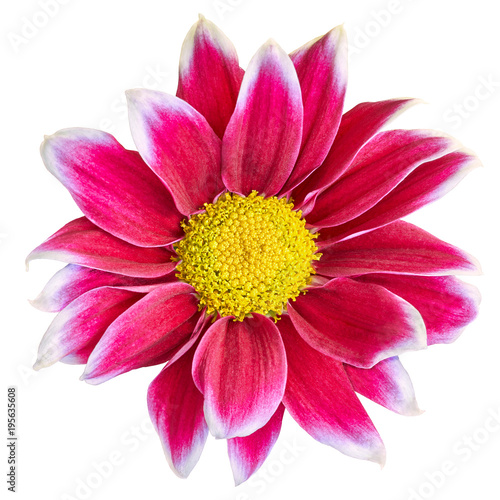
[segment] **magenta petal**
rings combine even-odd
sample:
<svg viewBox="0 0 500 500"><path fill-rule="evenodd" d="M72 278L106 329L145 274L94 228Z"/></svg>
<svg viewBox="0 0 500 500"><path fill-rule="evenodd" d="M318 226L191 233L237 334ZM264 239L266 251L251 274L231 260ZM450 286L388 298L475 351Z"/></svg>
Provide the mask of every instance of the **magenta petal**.
<svg viewBox="0 0 500 500"><path fill-rule="evenodd" d="M158 285L175 279L173 274L168 277L163 277L150 279L144 278L136 278L107 272L71 264L69 264L55 274L49 281L37 298L29 302L35 307L46 312L59 312L71 302L84 293L93 289L105 286L125 286L134 287L154 284Z"/></svg>
<svg viewBox="0 0 500 500"><path fill-rule="evenodd" d="M173 471L179 476L183 478L188 476L198 461L207 438L208 430L203 413L203 397L194 384L191 373L191 368L194 349L192 349L173 363L169 363L153 381L150 385L148 391L148 406L150 417L158 433L168 462Z"/></svg>
<svg viewBox="0 0 500 500"><path fill-rule="evenodd" d="M422 315L427 331L427 341L428 345L440 343L450 343L456 340L466 326L477 317L480 300L480 295L477 288L452 276L434 277L412 276L385 274L372 274L359 277L357 281L377 284L389 290L415 306Z"/></svg>
<svg viewBox="0 0 500 500"><path fill-rule="evenodd" d="M352 276L378 272L404 274L431 275L460 274L477 274L480 266L474 258L458 248L439 239L427 232L409 223L402 221L396 221L392 223L356 237L342 241L323 249L319 242L322 254L321 260L315 263L315 268L319 274L332 277L343 276Z"/></svg>
<svg viewBox="0 0 500 500"><path fill-rule="evenodd" d="M225 186L231 191L246 195L255 189L259 194L270 196L277 194L291 173L299 152L301 141L303 114L303 108L300 86L295 69L288 55L272 40L263 45L252 59L244 76L236 106L223 138L222 153L222 174Z"/></svg>
<svg viewBox="0 0 500 500"><path fill-rule="evenodd" d="M110 134L96 130L80 128L62 130L46 138L41 147L41 155L47 168L69 191L78 206L89 219L102 229L130 243L140 246L164 246L177 240L183 235L180 223L182 216L177 210L167 189L145 163L137 152L124 149Z"/></svg>
<svg viewBox="0 0 500 500"><path fill-rule="evenodd" d="M371 400L399 414L409 416L418 415L422 413L418 406L415 396L413 385L407 371L405 370L398 357L392 357L381 361L369 369L358 368L346 364L344 367L355 391L361 394Z"/></svg>
<svg viewBox="0 0 500 500"><path fill-rule="evenodd" d="M242 437L231 438L227 440L228 446L228 453L236 486L244 482L261 467L278 438L281 428L284 411L284 407L281 403L271 419L262 427L248 436Z"/></svg>
<svg viewBox="0 0 500 500"><path fill-rule="evenodd" d="M196 385L205 396L204 412L211 433L218 438L224 438L248 436L267 423L278 407L283 395L286 379L286 356L279 331L271 320L259 314L254 314L253 317L246 317L243 322L234 321L232 317L225 317L217 321L207 330L196 351L193 363L193 377Z"/></svg>
<svg viewBox="0 0 500 500"><path fill-rule="evenodd" d="M113 236L100 229L86 218L82 217L74 220L67 224L30 253L27 259L27 263L37 259L51 259L79 265L128 276L153 278L169 274L177 264L170 259L176 255L163 248L147 248L137 247Z"/></svg>
<svg viewBox="0 0 500 500"><path fill-rule="evenodd" d="M105 287L89 291L76 299L55 317L44 336L39 347L38 358L33 368L38 369L47 367L64 358L73 354L73 363L84 362L91 352L110 324L119 316L140 299L144 295L124 290ZM74 356L75 352L78 352L78 356Z"/></svg>
<svg viewBox="0 0 500 500"><path fill-rule="evenodd" d="M304 119L301 149L295 167L281 192L289 192L309 175L314 170L321 165L331 147L341 120L343 105L347 82L347 37L342 25L335 28L325 35L310 42L293 52L290 56L297 72L301 88L304 108Z"/></svg>
<svg viewBox="0 0 500 500"><path fill-rule="evenodd" d="M359 216L341 225L323 229L320 234L319 239L323 248L354 234L364 232L388 224L413 212L425 205L440 198L456 186L465 175L480 164L476 156L465 150L459 150L432 161L424 163L411 173L397 186L374 206Z"/></svg>
<svg viewBox="0 0 500 500"><path fill-rule="evenodd" d="M432 131L414 130L395 130L381 133L376 136L360 151L347 171L334 184L318 195L313 209L307 216L307 223L318 228L339 225L356 217L372 207L398 185L409 174L422 163L439 157L457 148L457 142L448 136L441 136Z"/></svg>
<svg viewBox="0 0 500 500"><path fill-rule="evenodd" d="M278 323L286 349L288 362L288 374L286 390L283 402L287 410L303 429L320 442L333 447L345 454L356 458L370 460L384 465L385 459L385 451L383 443L378 433L355 393L344 369L343 364L315 350L302 339L287 316L283 316Z"/></svg>
<svg viewBox="0 0 500 500"><path fill-rule="evenodd" d="M82 379L93 384L99 384L125 372L145 366L166 362L190 337L199 318L197 311L197 300L193 293L194 289L190 285L178 282L164 285L155 289L129 309L110 325L90 356Z"/></svg>
<svg viewBox="0 0 500 500"><path fill-rule="evenodd" d="M305 295L298 297L296 301L288 304L288 312L295 327L302 337L313 347L319 351L340 361L362 368L369 368L385 358L397 355L406 351L426 348L426 332L423 320L416 308L401 298L380 286L357 282L346 278L339 278L330 281L322 287L309 289Z"/></svg>
<svg viewBox="0 0 500 500"><path fill-rule="evenodd" d="M143 89L127 90L131 131L135 143L142 157L151 168L167 185L181 214L189 215L201 209L204 203L210 203L224 188L222 183L220 156L221 142L204 117L186 102L176 97L161 92Z"/></svg>
<svg viewBox="0 0 500 500"><path fill-rule="evenodd" d="M293 190L292 196L295 201L295 206L299 208L307 201L314 201L315 196L334 182L343 174L359 151L380 129L407 109L420 101L413 99L393 99L384 101L361 103L343 115L335 140L323 164L308 177L303 183Z"/></svg>
<svg viewBox="0 0 500 500"><path fill-rule="evenodd" d="M181 52L177 96L187 102L204 116L218 136L222 139L225 130L234 109L244 72L239 66L236 50L231 42L215 24L200 16L200 20L190 29L183 44Z"/></svg>

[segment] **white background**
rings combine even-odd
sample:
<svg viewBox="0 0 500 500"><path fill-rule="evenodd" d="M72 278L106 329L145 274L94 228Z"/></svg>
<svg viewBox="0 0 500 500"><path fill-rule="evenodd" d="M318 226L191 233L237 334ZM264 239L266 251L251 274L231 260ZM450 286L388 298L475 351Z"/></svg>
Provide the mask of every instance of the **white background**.
<svg viewBox="0 0 500 500"><path fill-rule="evenodd" d="M2 1L0 124L1 128L1 299L2 365L6 370L4 386L17 385L19 396L18 444L19 466L17 499L147 499L196 498L230 500L285 498L412 500L425 499L499 499L500 422L493 426L492 414L500 415L499 368L499 268L498 261L500 76L498 15L491 0L380 0L344 1L212 0L184 2L140 0L51 0L51 15L43 15L42 0ZM145 389L161 367L133 371L97 387L78 381L82 367L59 364L36 374L31 369L38 343L53 316L33 309L26 300L36 295L60 264L36 261L26 274L23 261L29 251L67 222L80 214L66 190L44 169L38 150L43 135L71 125L108 129L127 147L132 147L122 95L127 88L149 86L175 94L179 51L185 34L201 12L218 24L235 43L243 68L260 45L273 36L288 52L344 21L351 43L349 86L346 110L361 101L407 96L420 97L428 102L409 111L394 124L403 128L437 128L453 134L481 157L485 167L470 174L450 195L410 217L413 222L472 253L481 261L485 275L468 279L481 289L483 300L480 316L454 345L434 347L401 357L412 377L423 416L403 418L364 400L366 406L385 442L388 454L386 468L352 459L314 441L287 417L278 443L260 473L252 481L234 488L224 442L209 438L201 460L188 480L177 479L166 465L158 439L148 424ZM115 458L113 470L101 464Z"/></svg>

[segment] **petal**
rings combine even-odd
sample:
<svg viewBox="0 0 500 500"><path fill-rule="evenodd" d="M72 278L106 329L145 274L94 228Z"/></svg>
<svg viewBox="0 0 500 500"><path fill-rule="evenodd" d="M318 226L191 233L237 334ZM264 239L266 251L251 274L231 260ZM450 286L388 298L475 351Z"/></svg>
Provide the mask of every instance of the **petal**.
<svg viewBox="0 0 500 500"><path fill-rule="evenodd" d="M313 348L340 361L362 368L370 368L383 359L400 354L407 351L421 349L427 346L425 326L420 313L409 303L380 286L361 283L345 278L330 280L324 287L310 289L293 303L288 305L288 312L295 327L300 334Z"/></svg>
<svg viewBox="0 0 500 500"><path fill-rule="evenodd" d="M286 349L288 362L288 373L287 384L283 402L287 410L298 424L315 439L322 443L333 447L345 454L356 458L370 460L384 465L385 459L385 451L383 443L373 424L353 390L342 363L317 351L305 342L297 332L289 318L285 314L278 323Z"/></svg>
<svg viewBox="0 0 500 500"><path fill-rule="evenodd" d="M409 416L418 415L422 413L418 406L415 396L413 385L409 376L397 356L395 356L381 361L371 368L367 369L354 367L349 365L344 366L347 374L355 391L361 394L371 400L399 414Z"/></svg>
<svg viewBox="0 0 500 500"><path fill-rule="evenodd" d="M34 366L36 370L47 367L67 356L79 352L78 360L85 353L89 355L110 324L144 295L123 290L104 287L95 289L83 294L57 315L50 325L40 343L37 360Z"/></svg>
<svg viewBox="0 0 500 500"><path fill-rule="evenodd" d="M236 486L244 482L261 467L274 445L280 433L284 411L284 407L281 403L271 419L262 427L248 436L232 438L227 440L228 446L228 453Z"/></svg>
<svg viewBox="0 0 500 500"><path fill-rule="evenodd" d="M190 337L199 318L197 311L197 300L193 293L194 289L185 283L170 283L157 288L129 309L110 325L90 356L84 373L81 378L92 384L99 384L128 371L145 366L166 362Z"/></svg>
<svg viewBox="0 0 500 500"><path fill-rule="evenodd" d="M165 182L173 196L177 208L185 215L189 215L203 207L204 203L211 201L223 191L220 169L220 156L221 142L203 116L191 106L177 97L157 91L143 89L127 90L131 132L135 143L142 157L155 173Z"/></svg>
<svg viewBox="0 0 500 500"><path fill-rule="evenodd" d="M390 224L353 238L339 242L324 249L318 244L322 252L321 260L315 263L315 267L318 273L325 276L350 276L370 273L385 272L403 274L437 275L452 274L477 274L480 266L474 258L458 248L439 239L427 232L409 223L402 221L396 221Z"/></svg>
<svg viewBox="0 0 500 500"><path fill-rule="evenodd" d="M307 223L319 228L339 225L356 217L372 207L392 190L417 167L424 162L435 159L457 148L457 142L450 137L439 135L435 131L415 130L395 130L380 133L367 144L360 152L344 175L317 197L313 210L307 215Z"/></svg>
<svg viewBox="0 0 500 500"><path fill-rule="evenodd" d="M427 331L427 341L428 345L439 343L450 343L456 340L466 326L477 317L480 300L480 295L477 288L452 276L434 277L410 276L386 274L372 274L359 277L357 281L377 284L389 290L415 306L422 315Z"/></svg>
<svg viewBox="0 0 500 500"><path fill-rule="evenodd" d="M199 21L192 26L184 41L181 51L177 96L187 102L204 116L217 135L222 139L225 129L234 110L244 71L240 68L236 51L232 43L217 26L200 15Z"/></svg>
<svg viewBox="0 0 500 500"><path fill-rule="evenodd" d="M148 406L150 417L160 438L166 458L171 468L178 476L185 478L189 475L199 459L208 435L208 430L203 413L203 397L194 384L191 373L191 368L194 350L192 349L173 363L169 363L153 381L150 385L148 391Z"/></svg>
<svg viewBox="0 0 500 500"><path fill-rule="evenodd" d="M78 206L87 217L98 226L113 235L135 245L142 246L164 246L177 240L183 235L180 223L182 216L177 210L168 191L135 151L126 150L108 133L96 130L80 128L63 129L46 138L41 147L41 155L46 167L69 191Z"/></svg>
<svg viewBox="0 0 500 500"><path fill-rule="evenodd" d="M79 265L128 276L153 278L166 275L175 269L176 263L170 259L176 255L164 248L144 248L138 247L119 239L100 229L86 218L82 217L71 221L31 252L27 258L27 264L33 260L40 259L51 259Z"/></svg>
<svg viewBox="0 0 500 500"><path fill-rule="evenodd" d="M291 173L300 149L303 115L303 107L300 86L296 72L288 55L272 40L263 45L252 59L244 76L236 106L224 136L222 148L222 174L226 187L231 191L247 195L254 189L263 195L270 196L277 194Z"/></svg>
<svg viewBox="0 0 500 500"><path fill-rule="evenodd" d="M30 301L31 305L45 312L59 312L75 299L90 290L104 286L141 286L155 284L160 284L176 278L172 274L168 277L163 277L150 279L144 278L135 278L71 264L69 264L59 271L52 277L39 295L34 300Z"/></svg>
<svg viewBox="0 0 500 500"><path fill-rule="evenodd" d="M302 181L323 162L331 147L339 126L341 118L347 82L347 37L343 26L338 26L325 35L310 42L293 52L290 57L295 67L301 87L304 110L304 118L301 148L296 164L282 191L289 192Z"/></svg>
<svg viewBox="0 0 500 500"><path fill-rule="evenodd" d="M323 164L308 177L303 183L293 190L292 195L296 207L300 208L308 201L313 203L316 195L329 186L343 174L359 151L380 129L407 109L421 101L414 99L392 99L384 101L361 103L343 115L335 140Z"/></svg>
<svg viewBox="0 0 500 500"><path fill-rule="evenodd" d="M478 158L468 150L459 150L432 161L423 163L406 177L402 182L370 209L346 223L322 230L319 237L322 246L327 246L355 234L364 232L388 224L413 212L427 204L440 198L456 186L465 176L470 171L480 165Z"/></svg>
<svg viewBox="0 0 500 500"><path fill-rule="evenodd" d="M211 433L218 438L240 437L249 435L267 423L278 407L284 392L286 377L286 357L279 331L271 320L259 314L254 314L252 318L247 317L242 322L236 321L231 317L225 317L215 322L204 335L195 354L193 364L193 376L195 384L204 395L204 412Z"/></svg>

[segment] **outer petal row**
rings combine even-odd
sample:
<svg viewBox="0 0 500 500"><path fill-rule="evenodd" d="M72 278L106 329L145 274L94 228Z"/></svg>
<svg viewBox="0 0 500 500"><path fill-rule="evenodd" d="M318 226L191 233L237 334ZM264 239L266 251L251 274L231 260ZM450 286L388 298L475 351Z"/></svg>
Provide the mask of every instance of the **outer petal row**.
<svg viewBox="0 0 500 500"><path fill-rule="evenodd" d="M177 96L187 102L203 115L221 140L234 109L244 72L239 66L237 54L233 44L217 26L200 15L200 20L191 28L186 37L181 50Z"/></svg>
<svg viewBox="0 0 500 500"><path fill-rule="evenodd" d="M404 111L420 101L413 99L392 99L387 101L367 102L359 104L343 115L338 131L332 146L325 160L320 167L316 170L302 183L293 190L292 195L296 207L301 208L306 215L314 205L314 201L318 194L331 185L345 172L361 148L385 125Z"/></svg>
<svg viewBox="0 0 500 500"><path fill-rule="evenodd" d="M191 369L194 350L193 348L176 361L168 364L150 385L148 392L148 406L151 419L159 435L168 462L174 472L181 477L187 477L198 461L208 435L208 429L203 412L203 396L195 386L191 373Z"/></svg>
<svg viewBox="0 0 500 500"><path fill-rule="evenodd" d="M322 247L330 245L336 242L356 234L368 231L395 221L440 198L456 186L467 173L480 165L478 158L468 150L458 150L432 161L425 162L408 175L405 179L370 209L349 221L339 225L322 229L319 239Z"/></svg>
<svg viewBox="0 0 500 500"><path fill-rule="evenodd" d="M65 308L71 302L86 292L103 286L140 287L157 285L177 279L173 274L164 277L156 278L136 278L76 265L72 264L68 264L51 278L37 298L29 302L35 307L46 312L58 312Z"/></svg>
<svg viewBox="0 0 500 500"><path fill-rule="evenodd" d="M74 364L86 363L88 357L106 330L113 321L145 295L126 290L107 287L100 287L82 294L60 313L54 319L43 337L39 347L37 360L34 366L37 370L51 365L61 360Z"/></svg>
<svg viewBox="0 0 500 500"><path fill-rule="evenodd" d="M313 349L296 331L288 316L283 316L278 323L287 352L288 368L287 386L283 402L286 408L292 416L309 434L322 443L327 444L352 457L374 461L383 465L385 461L385 449L380 437L363 407L355 394L342 363Z"/></svg>
<svg viewBox="0 0 500 500"><path fill-rule="evenodd" d="M265 425L250 435L243 437L237 437L228 439L228 453L236 486L247 480L263 463L276 442L280 432L285 408L281 403L274 414Z"/></svg>
<svg viewBox="0 0 500 500"><path fill-rule="evenodd" d="M358 216L373 206L391 191L421 163L440 157L458 147L457 142L448 136L438 135L435 131L407 130L393 130L378 134L361 150L345 173L337 181L318 196L314 207L307 217L308 224L319 228L339 225Z"/></svg>
<svg viewBox="0 0 500 500"><path fill-rule="evenodd" d="M186 102L176 97L161 92L141 89L127 91L130 126L134 141L143 159L168 187L180 212L187 216L201 209L204 203L212 201L224 189L221 178L220 161L220 141L204 117Z"/></svg>
<svg viewBox="0 0 500 500"><path fill-rule="evenodd" d="M325 35L306 44L292 53L290 57L295 66L300 84L304 110L304 118L301 147L295 166L282 191L286 193L290 191L301 182L314 170L319 167L327 155L335 137L341 118L347 82L347 38L343 26L338 26Z"/></svg>
<svg viewBox="0 0 500 500"><path fill-rule="evenodd" d="M83 216L67 224L30 253L27 259L27 263L33 260L47 258L127 276L153 278L168 275L177 264L170 259L176 255L164 248L143 248L135 246L109 234L98 227Z"/></svg>
<svg viewBox="0 0 500 500"><path fill-rule="evenodd" d="M398 357L391 357L377 363L374 367L367 369L354 367L346 364L345 369L355 391L385 407L397 413L409 416L418 415L422 413L417 404L413 386L409 376L400 361Z"/></svg>
<svg viewBox="0 0 500 500"><path fill-rule="evenodd" d="M161 182L143 161L137 152L124 149L111 135L97 130L78 128L62 130L46 138L41 147L42 158L47 168L69 191L82 212L94 223L111 234L130 243L141 246L164 246L177 240L183 235L180 226L181 215L176 209L170 194Z"/></svg>
<svg viewBox="0 0 500 500"><path fill-rule="evenodd" d="M458 248L439 239L418 227L403 221L396 221L375 230L350 239L345 240L324 248L321 242L317 243L323 254L321 260L314 264L319 274L332 277L339 276L351 276L379 272L424 275L469 274L477 274L480 266L474 258Z"/></svg>
<svg viewBox="0 0 500 500"><path fill-rule="evenodd" d="M222 148L222 174L225 186L231 191L246 195L255 190L264 195L271 196L278 193L291 173L299 152L302 134L303 108L300 85L294 66L287 54L272 40L263 45L250 62L242 83L235 109L225 133Z"/></svg>
<svg viewBox="0 0 500 500"><path fill-rule="evenodd" d="M450 343L456 340L465 327L477 317L480 300L480 295L476 287L461 281L453 276L441 276L435 277L386 274L369 274L356 278L356 281L380 285L404 299L417 308L421 315L426 326L428 345L440 343Z"/></svg>
<svg viewBox="0 0 500 500"><path fill-rule="evenodd" d="M363 368L369 368L385 358L399 354L408 350L416 350L426 347L426 332L424 323L420 314L412 305L381 286L366 283L362 284L346 278L340 278L329 281L324 287L313 288L288 306L289 315L295 327L304 339L317 350L339 361Z"/></svg>
<svg viewBox="0 0 500 500"><path fill-rule="evenodd" d="M195 384L204 396L204 414L211 432L216 438L225 438L247 436L264 426L274 413L282 399L286 381L286 356L281 337L278 330L270 319L255 313L252 318L247 318L242 322L235 322L232 317L225 317L215 322L205 333L195 354L193 362L193 376Z"/></svg>
<svg viewBox="0 0 500 500"><path fill-rule="evenodd" d="M117 318L109 327L89 357L82 379L93 384L101 383L119 374L141 367L167 362L178 349L182 347L192 334L199 319L197 300L193 293L194 289L189 285L179 282L164 285L155 289Z"/></svg>

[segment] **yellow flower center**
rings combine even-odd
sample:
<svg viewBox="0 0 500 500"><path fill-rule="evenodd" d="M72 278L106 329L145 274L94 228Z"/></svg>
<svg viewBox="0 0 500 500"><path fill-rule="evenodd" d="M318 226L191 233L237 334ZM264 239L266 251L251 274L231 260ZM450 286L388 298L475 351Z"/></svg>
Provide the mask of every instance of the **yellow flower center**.
<svg viewBox="0 0 500 500"><path fill-rule="evenodd" d="M314 240L317 236L305 228L305 221L301 217L301 211L293 211L293 203L275 197L263 198L253 191L248 197L227 193L214 204L205 204L205 211L181 223L186 236L174 246L180 261L177 267L177 277L193 286L199 296L200 309L206 307L208 315L218 313L222 316L232 316L241 321L252 312L263 314L276 318L286 310L286 301L295 299L311 281L311 275L315 273L311 262L320 258Z"/></svg>

